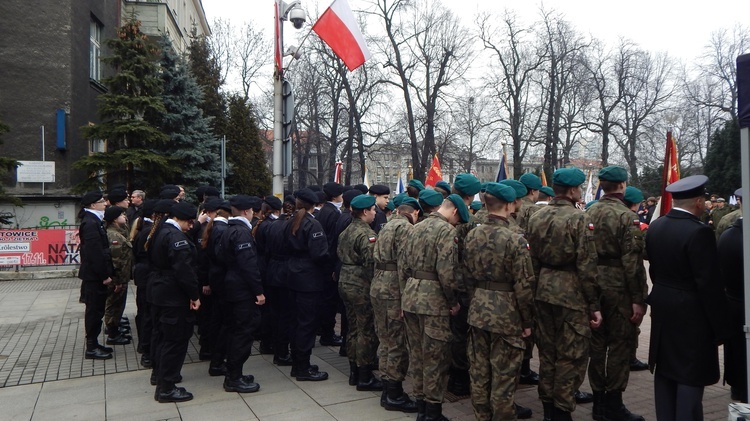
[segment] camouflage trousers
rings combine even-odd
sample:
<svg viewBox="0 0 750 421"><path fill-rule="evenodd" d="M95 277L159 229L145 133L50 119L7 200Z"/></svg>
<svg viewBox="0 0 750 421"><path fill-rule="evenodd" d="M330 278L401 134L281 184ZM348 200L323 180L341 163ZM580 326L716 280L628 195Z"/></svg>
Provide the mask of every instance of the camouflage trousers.
<svg viewBox="0 0 750 421"><path fill-rule="evenodd" d="M407 340L410 352L410 369L413 379L413 394L416 399L422 399L430 403L442 403L447 386L449 369L451 364L451 332L449 316L434 316L415 314L404 311L404 318L406 326Z"/></svg>
<svg viewBox="0 0 750 421"><path fill-rule="evenodd" d="M624 391L628 383L630 371L630 361L634 352L633 345L633 339L636 334L636 327L629 319L632 313L630 298L624 290L603 289L601 295L601 309L603 321L599 329L592 330L591 345L591 357L588 371L589 381L593 391Z"/></svg>
<svg viewBox="0 0 750 421"><path fill-rule="evenodd" d="M383 379L395 381L404 381L409 365L409 359L406 341L405 323L400 314L401 312L400 300L383 299L370 296L374 313L375 325L377 335L380 342L379 354L379 367Z"/></svg>
<svg viewBox="0 0 750 421"><path fill-rule="evenodd" d="M370 287L369 283L359 285L348 283L339 283L339 292L346 309L346 315L349 325L346 337L346 348L349 361L361 367L375 363L378 341L375 331L373 309L370 300L369 291Z"/></svg>
<svg viewBox="0 0 750 421"><path fill-rule="evenodd" d="M537 346L539 350L540 368L539 396L542 402L553 402L555 406L565 411L574 412L576 405L574 394L582 383L585 376L588 361L591 330L588 323L588 314L582 310L574 310L540 301L536 301L537 316L536 318Z"/></svg>
<svg viewBox="0 0 750 421"><path fill-rule="evenodd" d="M110 286L107 290L109 291L106 302L104 322L105 320L105 326L120 326L120 321L125 309L127 296L128 284L123 284L123 289L118 293L114 293L114 286Z"/></svg>
<svg viewBox="0 0 750 421"><path fill-rule="evenodd" d="M472 326L469 331L467 351L470 365L471 397L475 415L478 421L489 421L516 420L516 411L514 405L514 398L519 374L524 354L524 350L505 341L502 335L483 330Z"/></svg>

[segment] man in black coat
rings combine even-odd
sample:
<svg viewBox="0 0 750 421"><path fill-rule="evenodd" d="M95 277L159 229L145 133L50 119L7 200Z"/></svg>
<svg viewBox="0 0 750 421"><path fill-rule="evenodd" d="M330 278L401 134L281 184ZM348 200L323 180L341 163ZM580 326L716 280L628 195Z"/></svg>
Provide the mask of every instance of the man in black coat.
<svg viewBox="0 0 750 421"><path fill-rule="evenodd" d="M112 348L102 346L98 342L108 294L108 286L112 281L111 277L114 271L107 235L103 225L103 220L106 201L100 191L86 193L83 197L81 202L82 208L79 214L81 221L79 229L81 263L78 276L82 281L82 295L86 306L85 313L85 326L86 344L85 359L107 359L112 358Z"/></svg>
<svg viewBox="0 0 750 421"><path fill-rule="evenodd" d="M335 271L335 263L336 250L332 248L335 242L336 223L341 215L341 207L343 203L343 186L338 183L330 182L323 185L323 191L326 201L316 216L324 230L328 243L328 248L330 264L326 269L332 276ZM339 307L340 298L336 282L331 282L324 293L324 303L321 309L320 330L320 344L326 346L340 346L342 343L342 337L335 334L334 328L336 323L335 317Z"/></svg>
<svg viewBox="0 0 750 421"><path fill-rule="evenodd" d="M702 400L704 387L716 383L719 379L718 347L728 336L728 318L722 281L718 274L718 261L715 238L711 228L700 222L699 217L705 209L704 186L709 179L701 174L680 180L666 187L674 198L672 211L652 222L646 235L646 247L650 265L650 275L654 285L648 300L652 317L649 357L649 367L655 374L654 386L657 420L703 420Z"/></svg>

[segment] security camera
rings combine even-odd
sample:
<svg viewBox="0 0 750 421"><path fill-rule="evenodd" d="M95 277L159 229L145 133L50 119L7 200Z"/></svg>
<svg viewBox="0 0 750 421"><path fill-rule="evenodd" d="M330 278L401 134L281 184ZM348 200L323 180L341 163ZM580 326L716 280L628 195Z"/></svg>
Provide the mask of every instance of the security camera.
<svg viewBox="0 0 750 421"><path fill-rule="evenodd" d="M304 11L299 7L293 7L289 12L289 18L293 25L297 29L301 29L306 21L306 15Z"/></svg>

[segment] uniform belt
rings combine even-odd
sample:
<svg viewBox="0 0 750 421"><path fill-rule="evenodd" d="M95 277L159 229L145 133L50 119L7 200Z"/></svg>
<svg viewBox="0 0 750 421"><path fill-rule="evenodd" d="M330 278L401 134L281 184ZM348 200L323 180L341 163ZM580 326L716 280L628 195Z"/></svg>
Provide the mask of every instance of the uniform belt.
<svg viewBox="0 0 750 421"><path fill-rule="evenodd" d="M478 281L476 285L477 288L493 291L510 292L514 292L513 284L506 282L482 281Z"/></svg>
<svg viewBox="0 0 750 421"><path fill-rule="evenodd" d="M375 269L377 269L385 271L395 271L398 269L396 263L384 263L376 262L375 265Z"/></svg>
<svg viewBox="0 0 750 421"><path fill-rule="evenodd" d="M623 267L621 259L617 258L605 258L599 257L598 260L598 266L617 267Z"/></svg>
<svg viewBox="0 0 750 421"><path fill-rule="evenodd" d="M541 266L548 269L560 271L576 272L577 268L575 264L556 265L546 264L542 263Z"/></svg>
<svg viewBox="0 0 750 421"><path fill-rule="evenodd" d="M412 277L417 279L430 280L439 280L438 274L434 272L424 271L420 271L418 270L413 273Z"/></svg>

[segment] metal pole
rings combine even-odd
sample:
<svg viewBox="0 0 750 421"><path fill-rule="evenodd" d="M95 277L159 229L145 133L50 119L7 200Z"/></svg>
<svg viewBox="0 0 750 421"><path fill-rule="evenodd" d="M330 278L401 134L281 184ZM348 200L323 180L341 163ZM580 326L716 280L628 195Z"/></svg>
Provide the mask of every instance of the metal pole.
<svg viewBox="0 0 750 421"><path fill-rule="evenodd" d="M45 160L45 128L43 124L41 127L41 148L42 162L46 161ZM46 194L45 193L45 184L46 183L42 182L42 195Z"/></svg>
<svg viewBox="0 0 750 421"><path fill-rule="evenodd" d="M281 60L274 74L274 130L273 153L273 171L272 190L273 195L280 199L283 199L284 187L284 180L282 164L282 153L283 143L282 138L283 134L282 109L283 56L284 51L283 44L283 17L284 9L277 13L275 25L278 25L278 47Z"/></svg>
<svg viewBox="0 0 750 421"><path fill-rule="evenodd" d="M743 196L750 197L746 192L750 190L750 128L741 128L741 183L743 191ZM746 339L746 349L750 350L750 311L747 311L747 307L750 302L750 265L744 263L744 302L746 310L745 313L745 324L744 328ZM743 221L743 262L750 262L750 229L744 226ZM750 202L743 197L742 212L743 220L750 220ZM750 352L746 352L747 367L750 367ZM747 387L750 391L750 376L746 376Z"/></svg>
<svg viewBox="0 0 750 421"><path fill-rule="evenodd" d="M221 142L221 194L222 200L225 196L225 190L226 168L226 136L224 135Z"/></svg>

